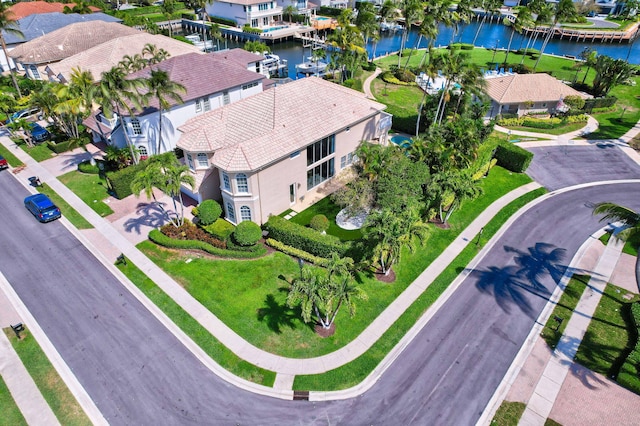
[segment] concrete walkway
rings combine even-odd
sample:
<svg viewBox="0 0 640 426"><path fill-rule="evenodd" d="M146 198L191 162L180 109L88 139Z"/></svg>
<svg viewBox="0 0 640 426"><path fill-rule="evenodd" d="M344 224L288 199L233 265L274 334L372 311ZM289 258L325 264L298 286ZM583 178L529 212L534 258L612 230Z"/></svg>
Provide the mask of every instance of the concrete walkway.
<svg viewBox="0 0 640 426"><path fill-rule="evenodd" d="M363 84L363 88L364 92L369 99L375 100L375 98L371 90L371 84L377 77L382 72L381 68L376 68L376 69L372 75L367 78Z"/></svg>
<svg viewBox="0 0 640 426"><path fill-rule="evenodd" d="M552 356L541 376L528 403L519 425L526 426L539 426L544 425L551 412L556 399L573 363L573 360L603 294L606 286L610 279L622 250L624 243L615 238L611 238L592 273L592 278L578 303Z"/></svg>

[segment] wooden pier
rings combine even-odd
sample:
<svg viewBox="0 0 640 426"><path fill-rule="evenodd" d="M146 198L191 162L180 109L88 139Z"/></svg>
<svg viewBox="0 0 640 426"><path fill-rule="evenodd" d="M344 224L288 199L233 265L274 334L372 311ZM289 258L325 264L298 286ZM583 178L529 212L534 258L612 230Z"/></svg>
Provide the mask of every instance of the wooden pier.
<svg viewBox="0 0 640 426"><path fill-rule="evenodd" d="M619 44L632 42L637 35L637 25L626 31L601 31L591 30L591 31L560 28L552 28L553 33L552 37L556 39L561 39L577 42L584 42L613 43L617 42ZM524 31L527 36L532 34L547 35L551 28L541 26L534 28L525 28Z"/></svg>

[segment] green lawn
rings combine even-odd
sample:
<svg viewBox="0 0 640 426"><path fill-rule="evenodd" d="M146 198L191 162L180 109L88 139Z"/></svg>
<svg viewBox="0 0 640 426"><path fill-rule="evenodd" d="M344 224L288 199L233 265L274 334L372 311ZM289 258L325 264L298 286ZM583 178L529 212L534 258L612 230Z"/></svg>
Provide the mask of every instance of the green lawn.
<svg viewBox="0 0 640 426"><path fill-rule="evenodd" d="M125 264L120 262L117 266L127 277L199 346L213 359L224 368L239 377L268 387L273 386L275 379L275 373L262 369L239 358L223 345L193 318L189 315L172 299L130 261Z"/></svg>
<svg viewBox="0 0 640 426"><path fill-rule="evenodd" d="M290 219L293 222L304 226L308 226L312 218L318 214L323 214L330 220L330 226L326 234L334 235L344 241L351 240L357 240L362 238L362 232L359 230L346 230L341 228L336 224L335 219L340 210L340 207L330 201L330 197L326 197Z"/></svg>
<svg viewBox="0 0 640 426"><path fill-rule="evenodd" d="M22 166L23 164L9 149L4 146L5 145L0 144L0 155L2 155L12 167L16 168L14 167Z"/></svg>
<svg viewBox="0 0 640 426"><path fill-rule="evenodd" d="M359 273L357 279L369 296L369 301L358 303L358 314L351 320L345 310L341 310L336 320L337 328L334 336L324 339L318 338L310 326L303 323L298 312L286 307L285 301L289 282L299 273L297 261L280 253L250 261L214 260L202 257L185 264L185 257L159 248L148 242L140 245L142 250L180 283L198 300L245 339L257 346L280 355L297 358L316 356L331 352L349 343L437 257L473 219L493 201L510 190L530 181L526 175L512 174L496 166L482 183L485 189L485 195L471 202L465 203L462 209L452 215L450 231L433 227L432 235L426 245L414 253L403 253L402 263L394 267L397 279L393 285L380 283L369 273Z"/></svg>
<svg viewBox="0 0 640 426"><path fill-rule="evenodd" d="M70 221L77 229L90 229L94 227L61 197L52 189L46 184L42 184L38 189L38 191L45 194L50 197L53 202L59 207L64 217Z"/></svg>
<svg viewBox="0 0 640 426"><path fill-rule="evenodd" d="M526 408L526 404L519 402L513 402L503 401L496 413L490 424L492 426L517 426L520 419Z"/></svg>
<svg viewBox="0 0 640 426"><path fill-rule="evenodd" d="M622 297L630 293L627 290L608 284L586 332L575 358L577 362L594 371L615 379L618 375L621 367L630 351L635 344L637 338L630 312L631 303L640 300L640 296L634 295L632 299L628 300ZM636 378L636 388L640 390L640 378Z"/></svg>
<svg viewBox="0 0 640 426"><path fill-rule="evenodd" d="M633 78L636 84L635 86L620 85L615 87L611 90L610 95L616 96L618 100L615 111L591 114L599 123L599 129L586 137L591 140L604 139L614 139L623 135L640 120L640 77Z"/></svg>
<svg viewBox="0 0 640 426"><path fill-rule="evenodd" d="M3 413L0 417L0 426L18 426L27 425L26 421L23 416L11 395L2 377L0 375L0 413Z"/></svg>
<svg viewBox="0 0 640 426"><path fill-rule="evenodd" d="M95 174L87 174L77 171L72 171L57 178L72 191L97 213L103 217L110 215L114 212L107 204L102 201L108 197L106 181Z"/></svg>
<svg viewBox="0 0 640 426"><path fill-rule="evenodd" d="M14 348L45 399L62 425L91 425L90 421L55 369L31 334L28 329L21 333L22 339L18 340L11 328L4 328L4 332L10 340Z"/></svg>
<svg viewBox="0 0 640 426"><path fill-rule="evenodd" d="M22 149L38 162L42 162L55 156L56 154L51 150L49 148L47 143L41 143L35 146L29 147L24 140L18 137L13 137L12 140Z"/></svg>
<svg viewBox="0 0 640 426"><path fill-rule="evenodd" d="M637 247L640 246L640 235L630 239L624 243L626 244L623 247L623 253L625 253L635 257L637 256ZM606 245L611 237L611 233L606 232L598 239Z"/></svg>
<svg viewBox="0 0 640 426"><path fill-rule="evenodd" d="M590 278L589 276L575 274L570 280L567 286L561 296L541 333L541 337L545 340L550 348L555 349L582 295ZM559 326L555 318L561 318L562 322Z"/></svg>
<svg viewBox="0 0 640 426"><path fill-rule="evenodd" d="M529 132L536 133L555 135L560 135L578 130L586 126L587 123L572 123L562 126L551 129L543 129L531 127L519 126L503 126L512 130ZM517 135L512 135L512 138L517 138Z"/></svg>

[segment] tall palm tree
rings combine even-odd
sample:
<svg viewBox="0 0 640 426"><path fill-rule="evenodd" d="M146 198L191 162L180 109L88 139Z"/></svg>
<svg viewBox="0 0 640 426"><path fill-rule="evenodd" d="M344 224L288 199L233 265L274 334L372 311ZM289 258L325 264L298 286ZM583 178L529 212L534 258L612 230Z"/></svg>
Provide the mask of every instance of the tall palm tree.
<svg viewBox="0 0 640 426"><path fill-rule="evenodd" d="M547 45L554 33L556 28L560 22L566 21L575 18L578 14L575 6L572 0L559 0L555 7L553 21L545 38L540 50L540 54L535 62L533 69L535 71Z"/></svg>
<svg viewBox="0 0 640 426"><path fill-rule="evenodd" d="M359 29L364 39L365 48L371 38L375 38L379 32L379 25L376 18L376 12L372 3L364 2L359 4L358 13L355 22L355 24Z"/></svg>
<svg viewBox="0 0 640 426"><path fill-rule="evenodd" d="M480 32L488 16L493 16L499 14L500 8L504 2L501 0L481 0L481 7L484 12L483 17L479 24L474 37L472 44L476 45L475 44Z"/></svg>
<svg viewBox="0 0 640 426"><path fill-rule="evenodd" d="M551 22L551 18L553 15L553 7L544 0L533 0L526 6L535 17L533 24L535 31L531 31L525 49L525 54L530 47L534 45L539 35L538 29L540 26ZM524 59L528 55L524 54L521 59L520 65L524 64Z"/></svg>
<svg viewBox="0 0 640 426"><path fill-rule="evenodd" d="M146 87L148 91L147 96L155 98L158 102L158 107L159 127L156 153L160 153L163 145L162 133L163 129L162 123L164 111L170 108L172 100L178 103L184 103L180 93L186 93L186 89L182 84L172 81L167 71L150 69L150 76L146 81Z"/></svg>
<svg viewBox="0 0 640 426"><path fill-rule="evenodd" d="M406 70L413 52L417 49L423 37L428 39L428 48L423 56L422 63L423 63L426 55L433 47L435 40L439 33L439 25L443 24L448 27L452 26L457 16L453 14L451 10L452 6L451 0L437 0L425 3L425 9L423 13L423 18L419 28L419 36L405 63Z"/></svg>
<svg viewBox="0 0 640 426"><path fill-rule="evenodd" d="M147 43L143 48L141 53L143 58L146 60L145 67L159 63L167 59L171 56L169 52L162 48L158 48L155 44Z"/></svg>
<svg viewBox="0 0 640 426"><path fill-rule="evenodd" d="M599 221L610 221L621 222L623 228L615 235L624 241L632 241L636 243L640 242L640 213L626 207L616 204L607 202L603 202L596 205L593 210L594 215L605 214ZM635 276L637 285L640 292L640 243L636 248L638 252L635 268Z"/></svg>
<svg viewBox="0 0 640 426"><path fill-rule="evenodd" d="M168 166L164 166L162 170L162 177L164 181L160 189L172 198L175 213L178 213L176 202L176 198L179 201L180 209L176 222L178 227L184 224L184 202L182 194L182 185L189 186L192 190L195 186L195 179L189 171L189 166L179 164L174 156L175 161Z"/></svg>
<svg viewBox="0 0 640 426"><path fill-rule="evenodd" d="M164 0L160 7L162 12L165 16L169 22L169 37L172 37L172 24L171 20L172 16L177 10L177 6L175 0Z"/></svg>
<svg viewBox="0 0 640 426"><path fill-rule="evenodd" d="M144 81L141 79L135 79L127 78L127 74L123 68L116 66L102 73L100 82L96 96L96 100L101 107L104 115L108 118L112 118L115 112L116 117L120 124L126 143L130 150L134 163L138 163L138 159L135 154L135 150L129 136L124 119L124 111L132 118L134 114L134 109L138 110L142 110L142 100L137 90L144 87Z"/></svg>
<svg viewBox="0 0 640 426"><path fill-rule="evenodd" d="M364 46L364 39L362 34L359 29L351 24L351 9L345 9L338 18L338 27L327 39L327 44L339 50L331 57L332 62L336 68L341 68L341 79L344 81L347 77L347 72L352 74L360 63L367 56L367 52Z"/></svg>
<svg viewBox="0 0 640 426"><path fill-rule="evenodd" d="M6 58L13 84L17 92L19 98L22 96L15 74L15 69L10 66L8 52L3 32L22 38L24 38L24 35L20 29L18 21L13 16L12 12L8 10L11 5L9 2L0 2L0 41L5 58Z"/></svg>
<svg viewBox="0 0 640 426"><path fill-rule="evenodd" d="M508 58L510 51L513 38L515 33L521 34L524 28L532 27L533 23L533 20L530 9L526 7L518 7L514 23L505 17L504 23L511 28L511 32L508 44L504 62L505 66L508 62Z"/></svg>
<svg viewBox="0 0 640 426"><path fill-rule="evenodd" d="M419 0L402 0L401 6L402 14L405 20L405 29L402 34L400 49L398 56L398 62L397 66L400 67L401 63L402 54L405 47L408 35L412 25L422 20L424 8L422 2Z"/></svg>

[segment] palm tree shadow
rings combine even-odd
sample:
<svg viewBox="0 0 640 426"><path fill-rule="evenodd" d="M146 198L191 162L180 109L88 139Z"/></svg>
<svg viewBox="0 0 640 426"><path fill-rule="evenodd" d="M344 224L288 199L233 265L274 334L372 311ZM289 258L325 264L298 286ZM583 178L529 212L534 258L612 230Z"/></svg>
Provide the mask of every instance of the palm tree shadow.
<svg viewBox="0 0 640 426"><path fill-rule="evenodd" d="M477 278L476 286L481 292L493 295L501 309L507 313L511 313L511 305L515 303L526 315L532 315L532 309L531 305L524 294L533 290L520 280L517 266L509 266L502 268L493 266L484 271L478 270L473 270L469 273Z"/></svg>
<svg viewBox="0 0 640 426"><path fill-rule="evenodd" d="M586 361L597 364L602 358L607 356L607 352L613 347L603 345L593 341L590 333L586 333L584 337L580 338L571 336L564 336L558 345L553 356L559 356L555 353L560 353L566 356L560 363L569 366L569 372L580 380L585 387L592 390L604 385L608 383L600 378L597 373L582 365L571 356L576 353L581 346L582 350L580 357L586 358ZM570 361L566 358L572 358Z"/></svg>
<svg viewBox="0 0 640 426"><path fill-rule="evenodd" d="M287 306L286 302L282 304L278 303L278 302L273 294L268 294L264 300L264 307L257 309L257 319L261 322L266 322L268 327L277 334L282 334L282 327L287 327L292 330L296 328L295 321L301 318L300 308L291 309Z"/></svg>
<svg viewBox="0 0 640 426"><path fill-rule="evenodd" d="M568 266L561 263L566 257L566 250L546 243L536 243L534 247L528 247L528 253L509 246L504 247L504 251L518 253L513 259L519 267L518 275L528 280L535 289L542 291L550 291L542 284L541 279L548 274L557 285L567 270Z"/></svg>
<svg viewBox="0 0 640 426"><path fill-rule="evenodd" d="M168 223L167 217L162 208L165 203L155 202L149 203L138 203L136 210L137 217L131 218L124 223L125 231L128 232L136 232L139 236L142 231L142 227L148 227L152 229L158 228Z"/></svg>

